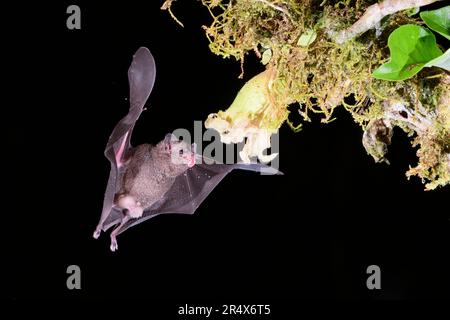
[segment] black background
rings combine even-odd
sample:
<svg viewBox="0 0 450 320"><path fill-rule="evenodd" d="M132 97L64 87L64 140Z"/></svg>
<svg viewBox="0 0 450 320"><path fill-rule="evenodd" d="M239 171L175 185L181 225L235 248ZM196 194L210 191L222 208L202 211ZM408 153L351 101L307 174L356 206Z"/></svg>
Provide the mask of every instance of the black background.
<svg viewBox="0 0 450 320"><path fill-rule="evenodd" d="M417 161L406 134L396 129L389 153L391 165L375 164L361 145L361 130L344 111L336 112L337 120L325 126L318 119L306 124L299 134L283 125L280 136L280 169L285 176L262 176L249 172L232 172L214 191L193 216L163 215L132 228L119 237L120 250L115 253L109 252L109 237L105 233L96 241L92 235L100 214L109 166L103 152L108 137L117 121L128 111L127 70L136 49L141 46L149 47L156 60L157 76L155 87L134 132L133 144L158 142L168 132L181 127L193 130L193 120L205 120L207 114L228 108L239 89L246 81L263 69L253 54L247 55L244 80L237 79L241 69L237 61L221 59L210 52L201 26L210 24L209 12L196 1L176 1L173 10L186 27L178 26L166 12L159 10L162 1L146 0L117 4L83 1L28 5L21 4L3 14L12 16L3 30L11 44L4 48L6 67L14 71L5 95L13 100L6 108L7 160L14 161L4 172L10 179L4 213L13 222L5 224L10 286L5 294L11 299L34 298L79 299L102 298L132 299L150 298L156 306L159 299L182 304L194 301L266 303L281 299L359 299L450 298L449 254L450 248L449 187L426 193L417 177L407 181L404 172ZM66 267L79 264L82 272L82 290L66 289ZM372 264L380 266L382 290L369 291L366 287L366 267ZM66 9L71 3L81 6L81 30L67 30Z"/></svg>

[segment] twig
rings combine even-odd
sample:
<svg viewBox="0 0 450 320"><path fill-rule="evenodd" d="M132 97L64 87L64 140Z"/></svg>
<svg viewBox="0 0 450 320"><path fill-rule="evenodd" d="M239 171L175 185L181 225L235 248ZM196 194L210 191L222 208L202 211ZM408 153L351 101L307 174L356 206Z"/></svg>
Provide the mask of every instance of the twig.
<svg viewBox="0 0 450 320"><path fill-rule="evenodd" d="M423 114L405 106L405 104L401 102L397 102L385 101L385 107L384 118L393 121L397 121L402 122L406 124L412 129L418 133L422 134L430 128L434 119L435 119L435 115L427 112L419 102L418 109L425 113Z"/></svg>
<svg viewBox="0 0 450 320"><path fill-rule="evenodd" d="M412 8L424 6L442 0L386 0L372 5L368 7L362 17L351 26L337 33L335 37L335 43L341 44L375 27L385 16L396 13L396 12Z"/></svg>
<svg viewBox="0 0 450 320"><path fill-rule="evenodd" d="M172 2L176 0L166 0L163 4L160 9L163 10L167 10L173 19L182 27L184 27L183 23L180 22L172 12L171 9Z"/></svg>
<svg viewBox="0 0 450 320"><path fill-rule="evenodd" d="M263 3L270 7L283 13L289 17L291 19L292 19L291 15L283 8L272 3L266 0L255 0L255 1Z"/></svg>

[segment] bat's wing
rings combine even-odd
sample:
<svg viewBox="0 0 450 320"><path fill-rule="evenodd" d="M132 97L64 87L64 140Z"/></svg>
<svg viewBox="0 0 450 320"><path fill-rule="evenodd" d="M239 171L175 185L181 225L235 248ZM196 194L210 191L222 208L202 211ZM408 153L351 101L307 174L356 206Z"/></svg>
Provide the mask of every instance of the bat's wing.
<svg viewBox="0 0 450 320"><path fill-rule="evenodd" d="M130 90L130 106L128 114L123 118L119 122L113 130L111 134L105 150L106 157L114 164L120 167L120 162L124 157L126 152L130 145L131 134L135 124L140 115L147 100L152 90L155 81L156 69L153 56L147 48L141 47L137 51L133 57L133 61L128 71L128 75Z"/></svg>
<svg viewBox="0 0 450 320"><path fill-rule="evenodd" d="M104 224L121 218L121 212L112 208L120 173L120 169L130 149L130 140L133 128L142 111L145 104L152 90L155 81L156 69L153 56L147 48L141 46L133 56L133 60L128 71L128 77L130 89L130 106L128 114L123 118L119 122L113 130L109 138L105 151L105 155L111 163L111 169L105 194L101 218L93 237L98 237L102 229L104 229Z"/></svg>
<svg viewBox="0 0 450 320"><path fill-rule="evenodd" d="M238 169L260 172L264 172L267 174L282 174L277 170L269 167L263 164L208 164L204 163L195 165L177 178L170 190L166 193L161 201L145 211L142 217L137 219L133 219L123 226L118 234L130 227L161 214L168 213L172 213L193 214L200 205L225 176L233 170Z"/></svg>

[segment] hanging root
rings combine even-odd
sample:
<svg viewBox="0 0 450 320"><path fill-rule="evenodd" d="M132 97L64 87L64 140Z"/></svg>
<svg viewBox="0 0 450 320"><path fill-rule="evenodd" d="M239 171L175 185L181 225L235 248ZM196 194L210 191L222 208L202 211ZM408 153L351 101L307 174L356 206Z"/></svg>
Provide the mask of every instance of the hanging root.
<svg viewBox="0 0 450 320"><path fill-rule="evenodd" d="M388 162L386 158L387 147L390 143L394 126L398 127L414 138L411 145L418 147L417 154L419 159L418 164L406 173L407 177L417 176L426 182L425 189L432 190L439 186L450 184L450 91L448 90L450 82L450 76L444 74L437 82L411 81L402 90L408 89L407 94L402 96L394 92L389 94L390 98L383 100L376 119L369 122L365 129L363 137L363 144L369 154L378 162Z"/></svg>

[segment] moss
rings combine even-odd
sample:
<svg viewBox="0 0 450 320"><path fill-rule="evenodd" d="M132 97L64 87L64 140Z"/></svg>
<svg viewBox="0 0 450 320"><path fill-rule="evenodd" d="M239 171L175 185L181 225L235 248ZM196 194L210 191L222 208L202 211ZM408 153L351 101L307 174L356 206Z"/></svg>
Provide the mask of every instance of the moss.
<svg viewBox="0 0 450 320"><path fill-rule="evenodd" d="M324 124L332 121L335 108L344 107L365 132L371 128L367 125L384 118L389 125L400 127L414 139L412 145L420 147L418 151L419 164L408 172L408 176L416 175L428 181L427 190L450 183L448 150L450 123L448 74L437 68L426 68L411 79L394 82L378 80L371 77L372 70L388 60L387 38L394 29L406 23L421 23L417 17L409 17L406 12L398 12L383 20L378 30L371 30L356 38L339 45L334 42L333 34L352 25L375 0L344 0L340 1L320 0L200 0L211 14L212 23L204 28L212 52L224 58L233 58L241 63L243 73L246 53L255 53L267 67L265 74L269 80L269 90L254 87L256 91L245 95L258 97L267 102L268 107L259 109L251 117L258 119L260 128L278 128L287 118L289 105L296 104L303 121L310 121L310 113L321 113ZM227 113L233 114L247 108L242 90ZM377 145L372 154L377 161L384 159L387 143ZM315 40L305 46L303 40L299 42L300 36L314 34ZM410 117L404 118L395 107L401 104ZM297 132L302 125L295 126L288 121L289 126Z"/></svg>

